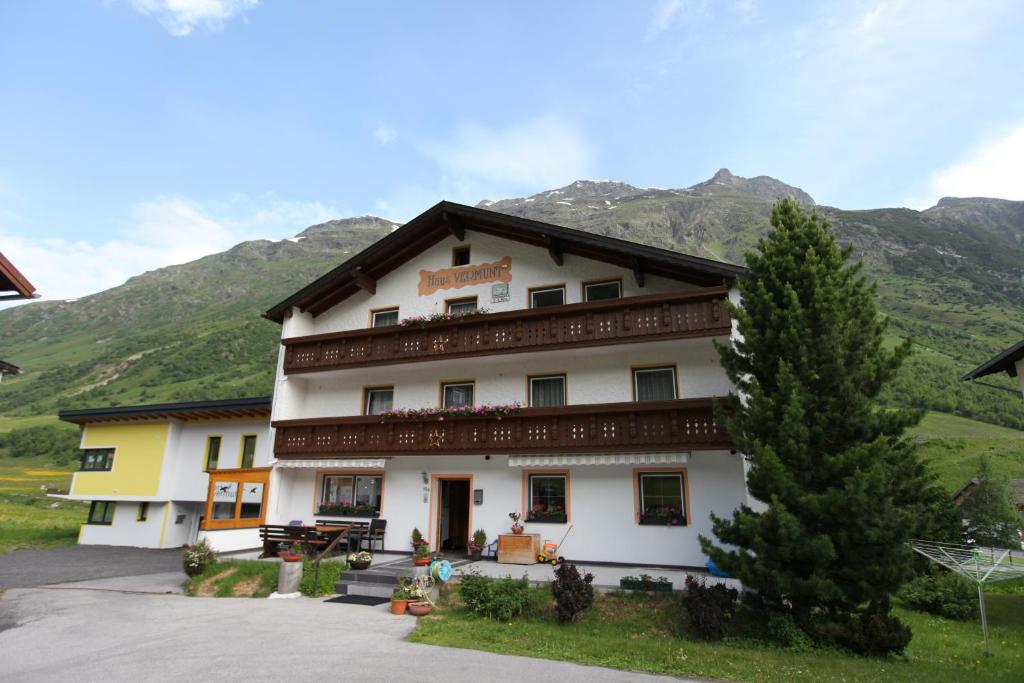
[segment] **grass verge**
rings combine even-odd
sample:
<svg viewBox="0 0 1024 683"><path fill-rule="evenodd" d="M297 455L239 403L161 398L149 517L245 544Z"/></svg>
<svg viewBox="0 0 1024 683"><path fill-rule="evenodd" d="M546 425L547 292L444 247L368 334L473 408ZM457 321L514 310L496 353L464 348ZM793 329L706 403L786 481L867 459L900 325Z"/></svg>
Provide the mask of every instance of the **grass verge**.
<svg viewBox="0 0 1024 683"><path fill-rule="evenodd" d="M184 594L195 597L246 597L259 598L266 597L276 590L280 563L251 560L218 561L208 567L202 574L188 579L184 585ZM333 561L326 561L321 563L319 579L319 596L327 596L334 594L334 586L345 569L344 563ZM311 561L303 561L303 577L300 584L300 593L309 596L313 596L315 569Z"/></svg>
<svg viewBox="0 0 1024 683"><path fill-rule="evenodd" d="M85 522L88 512L88 505L69 501L62 501L59 508L50 509L51 500L27 496L0 497L0 554L23 548L39 548L72 545L76 542L80 526Z"/></svg>
<svg viewBox="0 0 1024 683"><path fill-rule="evenodd" d="M896 614L913 628L914 638L904 656L884 659L861 657L840 651L826 650L792 651L751 640L728 640L716 643L694 640L680 633L681 611L677 598L669 596L609 594L597 596L595 605L578 624L561 625L550 608L507 624L475 616L448 600L429 617L420 619L416 631L409 637L414 642L589 664L625 670L762 683L791 682L931 681L1016 682L1024 679L1024 595L989 594L986 604L989 612L993 657L984 658L980 625L974 622L958 622L900 609Z"/></svg>

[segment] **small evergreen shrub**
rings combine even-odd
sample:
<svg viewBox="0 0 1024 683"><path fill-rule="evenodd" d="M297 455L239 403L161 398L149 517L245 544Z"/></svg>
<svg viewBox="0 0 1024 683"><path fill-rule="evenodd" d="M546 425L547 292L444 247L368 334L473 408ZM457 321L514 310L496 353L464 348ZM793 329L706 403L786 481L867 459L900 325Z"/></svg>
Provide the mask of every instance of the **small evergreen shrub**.
<svg viewBox="0 0 1024 683"><path fill-rule="evenodd" d="M459 578L459 595L465 605L471 612L501 621L509 621L527 611L531 601L529 582L525 576L519 579L514 579L510 576L498 579L483 576L477 572L468 571Z"/></svg>
<svg viewBox="0 0 1024 683"><path fill-rule="evenodd" d="M196 576L203 573L205 569L216 561L216 555L205 539L198 543L191 545L182 545L182 564L184 572L190 577Z"/></svg>
<svg viewBox="0 0 1024 683"><path fill-rule="evenodd" d="M686 577L686 591L682 599L683 605L687 612L691 629L694 635L709 640L720 640L725 636L729 620L734 616L737 607L738 591L717 583L707 586L702 578L699 582L691 576Z"/></svg>
<svg viewBox="0 0 1024 683"><path fill-rule="evenodd" d="M569 562L563 562L555 571L555 578L552 582L551 587L555 600L558 619L563 623L578 621L584 612L592 606L594 598L594 590L592 584L594 578L591 573L581 574L575 565Z"/></svg>
<svg viewBox="0 0 1024 683"><path fill-rule="evenodd" d="M898 595L910 608L956 620L968 620L976 617L978 612L977 595L967 580L951 572L944 572L940 574L932 574L918 577L904 586Z"/></svg>
<svg viewBox="0 0 1024 683"><path fill-rule="evenodd" d="M873 656L883 656L902 653L912 638L912 630L892 614L877 612L862 612L854 614L842 614L829 617L820 617L811 624L810 628L813 639L820 644L843 648L859 654Z"/></svg>
<svg viewBox="0 0 1024 683"><path fill-rule="evenodd" d="M784 612L774 612L769 615L767 625L767 633L769 638L782 647L793 652L803 652L813 648L813 642L810 638L796 623L791 614Z"/></svg>

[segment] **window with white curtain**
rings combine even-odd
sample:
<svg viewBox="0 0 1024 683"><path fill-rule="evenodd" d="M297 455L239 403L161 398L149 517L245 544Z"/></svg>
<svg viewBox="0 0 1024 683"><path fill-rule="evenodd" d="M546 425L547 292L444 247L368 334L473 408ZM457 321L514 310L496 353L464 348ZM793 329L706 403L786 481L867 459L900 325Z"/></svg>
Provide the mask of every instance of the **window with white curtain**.
<svg viewBox="0 0 1024 683"><path fill-rule="evenodd" d="M364 409L366 415L378 415L393 408L393 387L366 388Z"/></svg>
<svg viewBox="0 0 1024 683"><path fill-rule="evenodd" d="M466 315L477 311L478 305L476 297L448 301L446 308L448 314L455 315Z"/></svg>
<svg viewBox="0 0 1024 683"><path fill-rule="evenodd" d="M442 385L442 404L444 408L454 408L474 405L474 383L470 382L466 383L451 383Z"/></svg>
<svg viewBox="0 0 1024 683"><path fill-rule="evenodd" d="M548 376L537 376L529 378L529 405L533 407L545 407L562 406L566 404L566 375L550 375Z"/></svg>
<svg viewBox="0 0 1024 683"><path fill-rule="evenodd" d="M399 309L397 308L377 311L372 312L372 327L379 327L397 325L399 321Z"/></svg>
<svg viewBox="0 0 1024 683"><path fill-rule="evenodd" d="M633 370L635 400L639 401L662 400L676 399L676 376L674 367L664 367L662 368L646 368Z"/></svg>

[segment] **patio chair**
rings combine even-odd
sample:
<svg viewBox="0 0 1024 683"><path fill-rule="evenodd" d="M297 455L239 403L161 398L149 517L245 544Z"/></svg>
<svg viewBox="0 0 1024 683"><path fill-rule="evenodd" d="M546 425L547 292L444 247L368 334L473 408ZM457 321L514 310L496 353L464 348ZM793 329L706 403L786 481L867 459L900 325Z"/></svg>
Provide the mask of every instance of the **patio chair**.
<svg viewBox="0 0 1024 683"><path fill-rule="evenodd" d="M368 551L373 552L375 544L379 543L381 552L384 552L384 539L387 523L385 519L373 519L361 540L361 546L364 542Z"/></svg>

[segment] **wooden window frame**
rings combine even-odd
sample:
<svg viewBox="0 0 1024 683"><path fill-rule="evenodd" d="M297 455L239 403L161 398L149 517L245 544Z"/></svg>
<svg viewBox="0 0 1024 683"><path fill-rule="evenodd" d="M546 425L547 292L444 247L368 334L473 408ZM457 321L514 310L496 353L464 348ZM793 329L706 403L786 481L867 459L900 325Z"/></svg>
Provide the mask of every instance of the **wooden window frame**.
<svg viewBox="0 0 1024 683"><path fill-rule="evenodd" d="M562 292L562 305L567 305L567 290L565 282L560 284L555 284L529 287L527 290L527 301L529 309L542 308L547 308L550 306L544 306L540 307L534 306L533 297L535 293L560 289Z"/></svg>
<svg viewBox="0 0 1024 683"><path fill-rule="evenodd" d="M370 518L380 518L384 515L386 495L386 470L327 469L329 470L315 470L314 491L312 506L312 512L313 516L342 517L358 517L354 515L345 515L327 514L320 512L324 477L329 476L350 476L354 478L358 476L379 476L381 480L380 489L380 507L377 514Z"/></svg>
<svg viewBox="0 0 1024 683"><path fill-rule="evenodd" d="M687 527L691 525L690 500L688 468L682 467L641 467L632 469L632 479L634 506L634 525L655 528L662 526L670 528L677 527ZM676 474L681 476L682 485L683 505L685 520L683 524L677 525L641 524L641 511L640 482L642 474Z"/></svg>
<svg viewBox="0 0 1024 683"><path fill-rule="evenodd" d="M143 501L138 503L137 507L136 522L146 522L148 519L149 501Z"/></svg>
<svg viewBox="0 0 1024 683"><path fill-rule="evenodd" d="M370 309L368 315L369 316L368 323L368 328L373 328L378 327L375 323L375 316L378 314L394 312L399 314L399 317L396 323L400 322L400 306L395 305L393 306L389 306L378 308ZM380 327L386 327L388 326L381 325Z"/></svg>
<svg viewBox="0 0 1024 683"><path fill-rule="evenodd" d="M201 528L205 530L255 528L263 524L266 518L269 490L270 466L259 468L240 468L215 470L210 473L207 496L204 509L204 516ZM234 517L230 519L212 519L212 512L214 500L213 494L215 485L221 482L237 482L240 490L236 496ZM261 504L261 513L259 518L241 519L240 515L243 498L241 490L242 484L247 484L263 483L263 496Z"/></svg>
<svg viewBox="0 0 1024 683"><path fill-rule="evenodd" d="M469 405L476 405L477 396L476 391L476 378L468 378L466 379L461 379L441 380L439 384L439 392L438 405L441 409L446 407L444 398L445 392L445 388L449 386L472 385L473 389L473 401Z"/></svg>
<svg viewBox="0 0 1024 683"><path fill-rule="evenodd" d="M444 300L445 306L445 314L447 315L451 314L451 307L454 305L459 305L472 302L475 307L475 311L479 311L479 298L476 294L472 296L458 297ZM470 315L469 313L459 315Z"/></svg>
<svg viewBox="0 0 1024 683"><path fill-rule="evenodd" d="M256 450L258 446L258 434L252 433L247 434L242 434L240 440L240 446L238 460L238 469L254 469L256 454ZM253 453L253 463L248 468L244 466L244 454L246 439L251 436L254 440Z"/></svg>
<svg viewBox="0 0 1024 683"><path fill-rule="evenodd" d="M391 390L392 394L392 409L394 406L394 385L367 385L362 387L362 398L361 415L372 415L369 412L369 403L370 393L374 391L387 390Z"/></svg>
<svg viewBox="0 0 1024 683"><path fill-rule="evenodd" d="M223 434L212 434L207 435L206 444L206 448L204 458L204 463L203 472L209 472L217 469L216 467L212 468L210 466L210 444L213 439L219 439L217 463L219 466L220 458L220 451L223 446L224 439L223 438Z"/></svg>
<svg viewBox="0 0 1024 683"><path fill-rule="evenodd" d="M560 372L552 372L546 373L528 374L525 379L526 384L525 403L526 407L534 407L532 391L532 381L539 379L546 379L561 378L563 381L563 405L569 405L568 388L567 372L562 371Z"/></svg>
<svg viewBox="0 0 1024 683"><path fill-rule="evenodd" d="M102 526L112 526L116 512L117 506L117 501L109 501L95 500L91 502L86 523L87 525ZM104 511L110 510L110 521L94 521L94 512L98 505L104 505ZM109 506L113 506L112 510Z"/></svg>
<svg viewBox="0 0 1024 683"><path fill-rule="evenodd" d="M460 267L472 264L471 263L471 245L467 244L462 244L452 248L451 253L451 267ZM461 253L466 252L466 263L462 264L457 264L457 254Z"/></svg>
<svg viewBox="0 0 1024 683"><path fill-rule="evenodd" d="M679 374L677 364L654 364L650 365L643 365L631 366L630 371L632 402L638 402L637 393L637 371L670 370L673 372L674 400L679 399L680 395Z"/></svg>
<svg viewBox="0 0 1024 683"><path fill-rule="evenodd" d="M524 522L543 524L568 524L572 522L571 507L571 471L567 469L523 469L521 483L522 489L522 509ZM565 521L540 521L528 519L531 504L530 485L531 476L563 476L565 480Z"/></svg>
<svg viewBox="0 0 1024 683"><path fill-rule="evenodd" d="M624 294L624 289L623 278L620 276L607 278L597 279L581 281L581 302L588 302L589 300L587 296L587 287L598 285L612 284L613 283L618 284L619 288L619 299L623 298Z"/></svg>
<svg viewBox="0 0 1024 683"><path fill-rule="evenodd" d="M80 472L108 472L112 471L117 454L117 446L111 446L109 447L96 447L82 448L80 458ZM85 468L86 454L90 451L112 451L107 459L109 466L101 468Z"/></svg>

